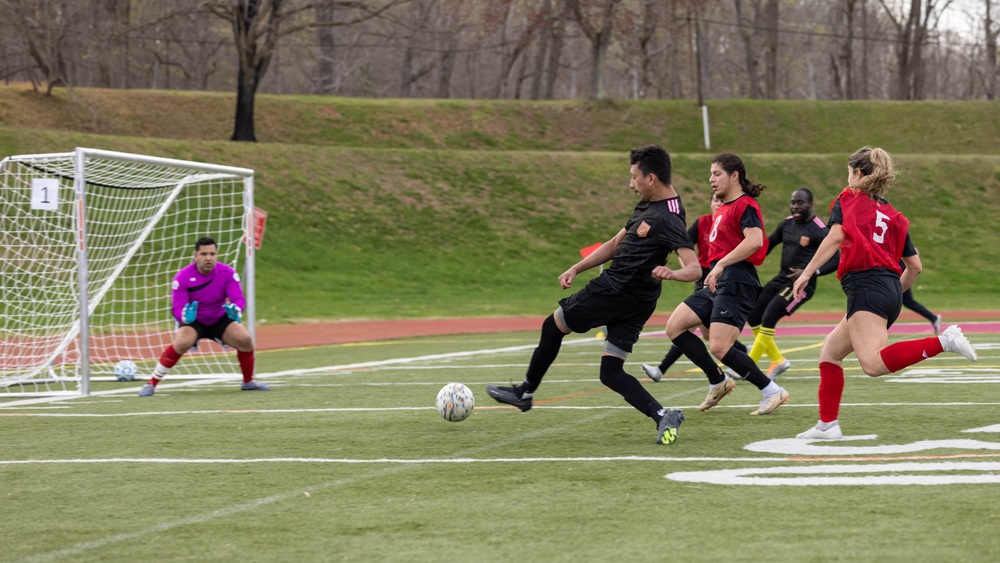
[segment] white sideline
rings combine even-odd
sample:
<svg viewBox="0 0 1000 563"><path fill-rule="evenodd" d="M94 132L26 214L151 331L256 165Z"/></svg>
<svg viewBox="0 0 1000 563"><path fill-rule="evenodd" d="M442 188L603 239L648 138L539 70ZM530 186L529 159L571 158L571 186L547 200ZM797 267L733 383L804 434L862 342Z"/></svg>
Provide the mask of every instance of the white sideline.
<svg viewBox="0 0 1000 563"><path fill-rule="evenodd" d="M257 373L256 377L267 378L275 378L291 375L301 375L320 372L336 371L410 363L429 360L468 357L479 355L492 354L533 349L536 345L532 344L492 349L477 350L382 360L313 368L297 369L266 373ZM9 402L0 404L0 409L20 406L67 401L88 398L86 397L42 397ZM158 389L176 388L220 383L228 381L239 380L237 376L198 380L188 380L175 383L162 383L158 385ZM88 397L136 394L139 388L131 388L119 389L91 393ZM580 338L564 341L563 345L571 345L583 343L593 343L595 339L591 338Z"/></svg>

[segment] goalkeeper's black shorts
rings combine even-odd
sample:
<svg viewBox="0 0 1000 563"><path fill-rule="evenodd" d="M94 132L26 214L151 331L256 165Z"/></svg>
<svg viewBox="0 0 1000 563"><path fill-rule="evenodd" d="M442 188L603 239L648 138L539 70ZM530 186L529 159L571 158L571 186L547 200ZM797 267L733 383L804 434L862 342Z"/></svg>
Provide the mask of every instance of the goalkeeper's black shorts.
<svg viewBox="0 0 1000 563"><path fill-rule="evenodd" d="M224 314L217 322L210 326L207 326L197 321L189 323L180 324L178 328L184 326L189 326L196 330L198 340L205 339L210 339L214 340L220 344L224 344L222 338L226 330L231 323L236 322Z"/></svg>

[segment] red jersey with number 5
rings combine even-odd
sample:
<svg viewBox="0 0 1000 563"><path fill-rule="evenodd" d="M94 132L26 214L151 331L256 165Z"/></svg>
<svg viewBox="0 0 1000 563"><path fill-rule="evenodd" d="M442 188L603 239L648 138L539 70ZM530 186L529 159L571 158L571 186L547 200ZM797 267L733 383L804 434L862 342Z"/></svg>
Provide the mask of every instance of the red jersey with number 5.
<svg viewBox="0 0 1000 563"><path fill-rule="evenodd" d="M838 280L849 272L882 268L901 274L901 269L899 264L907 236L909 221L903 214L896 210L884 199L875 199L861 191L851 188L845 188L831 206L831 222L841 222L844 236L840 246L840 260L838 268ZM839 207L839 218L834 211L834 207Z"/></svg>
<svg viewBox="0 0 1000 563"><path fill-rule="evenodd" d="M756 266L761 265L766 257L768 244L768 239L764 227L761 210L757 200L745 194L732 201L723 204L716 212L713 219L714 223L710 236L709 259L713 263L723 258L739 245L744 239L743 230L748 227L758 227L762 230L763 244L760 249L744 260Z"/></svg>

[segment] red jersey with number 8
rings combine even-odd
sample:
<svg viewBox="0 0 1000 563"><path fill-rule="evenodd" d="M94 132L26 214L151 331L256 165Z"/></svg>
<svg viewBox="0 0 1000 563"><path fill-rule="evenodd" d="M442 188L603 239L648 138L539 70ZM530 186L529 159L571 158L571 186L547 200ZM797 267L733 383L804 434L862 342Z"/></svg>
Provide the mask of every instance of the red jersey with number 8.
<svg viewBox="0 0 1000 563"><path fill-rule="evenodd" d="M759 204L753 197L744 194L732 201L724 203L716 212L713 218L714 224L710 236L709 259L713 264L727 255L744 240L742 220L749 207L756 216L756 222L763 232L763 246L744 260L756 266L762 265L767 254L768 238L764 231L762 214Z"/></svg>
<svg viewBox="0 0 1000 563"><path fill-rule="evenodd" d="M840 245L841 254L838 269L838 279L851 272L879 268L883 268L895 272L898 276L902 271L899 265L908 232L909 220L882 198L877 200L859 190L846 187L831 206L831 211L839 201L844 237ZM835 222L836 216L832 214L831 219Z"/></svg>

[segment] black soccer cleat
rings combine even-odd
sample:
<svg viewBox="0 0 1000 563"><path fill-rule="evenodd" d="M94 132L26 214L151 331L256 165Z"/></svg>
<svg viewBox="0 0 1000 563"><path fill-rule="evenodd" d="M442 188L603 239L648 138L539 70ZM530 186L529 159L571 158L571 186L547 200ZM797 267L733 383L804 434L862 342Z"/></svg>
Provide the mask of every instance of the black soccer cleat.
<svg viewBox="0 0 1000 563"><path fill-rule="evenodd" d="M519 398L517 391L514 387L491 385L487 385L487 393L498 402L514 406L524 412L531 410L533 402L531 397Z"/></svg>

